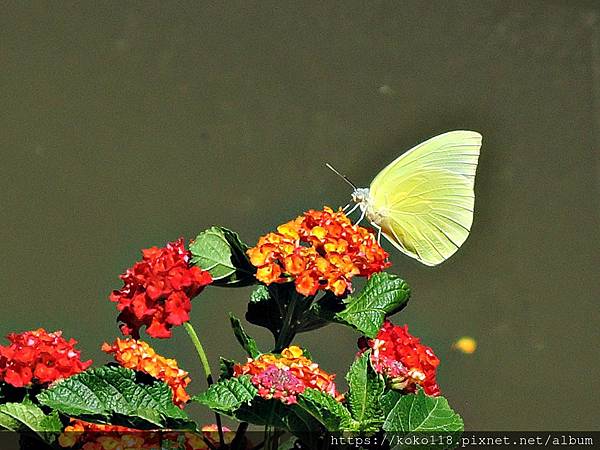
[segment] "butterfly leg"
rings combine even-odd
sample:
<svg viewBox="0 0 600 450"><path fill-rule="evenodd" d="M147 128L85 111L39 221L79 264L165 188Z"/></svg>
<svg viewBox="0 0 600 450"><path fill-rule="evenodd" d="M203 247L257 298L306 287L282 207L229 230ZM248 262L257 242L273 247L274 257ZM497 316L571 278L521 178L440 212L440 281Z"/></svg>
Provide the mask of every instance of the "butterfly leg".
<svg viewBox="0 0 600 450"><path fill-rule="evenodd" d="M364 218L366 214L366 210L367 209L363 210L361 215L359 219L355 224L356 225L358 225Z"/></svg>
<svg viewBox="0 0 600 450"><path fill-rule="evenodd" d="M377 238L377 242L379 246L380 245L381 239L382 230L380 226L375 223L371 223L374 228L378 230Z"/></svg>
<svg viewBox="0 0 600 450"><path fill-rule="evenodd" d="M357 203L357 204L353 206L355 207L350 208L352 209L344 214L346 214L346 216L348 216L354 212L354 211L361 205Z"/></svg>
<svg viewBox="0 0 600 450"><path fill-rule="evenodd" d="M342 211L344 212L351 206L352 202L351 202L347 204L343 207Z"/></svg>

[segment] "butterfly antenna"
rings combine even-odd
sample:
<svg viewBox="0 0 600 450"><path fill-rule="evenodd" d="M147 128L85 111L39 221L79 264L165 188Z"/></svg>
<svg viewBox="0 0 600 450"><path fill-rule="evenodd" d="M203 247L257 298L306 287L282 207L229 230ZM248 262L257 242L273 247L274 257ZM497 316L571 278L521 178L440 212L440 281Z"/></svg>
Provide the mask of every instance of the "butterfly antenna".
<svg viewBox="0 0 600 450"><path fill-rule="evenodd" d="M342 174L331 165L332 164L326 163L326 166L336 174L339 176L354 189L355 189L356 191L357 187L347 176Z"/></svg>

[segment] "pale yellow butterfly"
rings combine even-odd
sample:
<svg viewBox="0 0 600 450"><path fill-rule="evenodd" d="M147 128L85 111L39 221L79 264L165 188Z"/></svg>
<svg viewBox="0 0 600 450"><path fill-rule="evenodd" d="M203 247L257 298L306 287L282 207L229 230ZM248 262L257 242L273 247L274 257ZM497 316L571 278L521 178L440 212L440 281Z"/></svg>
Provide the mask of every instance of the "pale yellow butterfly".
<svg viewBox="0 0 600 450"><path fill-rule="evenodd" d="M474 181L482 139L479 133L471 131L452 131L434 137L416 146L403 154L383 169L372 181L369 188L358 188L328 164L329 168L335 171L354 187L351 199L357 204L348 214L360 206L362 212L361 221L364 216L397 248L404 253L429 266L438 265L453 255L468 237L473 220L474 198Z"/></svg>

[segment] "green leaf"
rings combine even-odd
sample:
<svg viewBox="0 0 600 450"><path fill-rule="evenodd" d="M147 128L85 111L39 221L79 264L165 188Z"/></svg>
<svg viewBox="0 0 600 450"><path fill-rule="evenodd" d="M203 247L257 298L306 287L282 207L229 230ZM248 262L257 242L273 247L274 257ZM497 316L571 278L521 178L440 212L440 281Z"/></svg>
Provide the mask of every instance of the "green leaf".
<svg viewBox="0 0 600 450"><path fill-rule="evenodd" d="M172 403L172 390L163 382L125 368L113 366L106 366L88 370L59 382L52 387L40 393L37 398L41 404L53 408L66 415L74 417L80 417L117 424L125 421L128 425L133 421L139 428L151 428L171 426L178 427L188 427L190 424L186 413Z"/></svg>
<svg viewBox="0 0 600 450"><path fill-rule="evenodd" d="M220 381L212 385L204 392L192 398L192 400L204 405L215 411L230 415L241 406L250 402L257 395L257 389L252 385L249 374L243 376Z"/></svg>
<svg viewBox="0 0 600 450"><path fill-rule="evenodd" d="M312 415L298 405L292 405L285 411L289 411L281 417L285 425L284 429L288 430L294 435L300 438L300 440L304 442L308 448L319 448L318 443L319 436L321 435L322 425Z"/></svg>
<svg viewBox="0 0 600 450"><path fill-rule="evenodd" d="M347 297L345 309L335 315L337 320L351 326L369 337L374 338L381 327L386 317L402 309L406 304L410 295L410 289L407 283L395 275L382 272L375 274L370 278L362 291L355 297Z"/></svg>
<svg viewBox="0 0 600 450"><path fill-rule="evenodd" d="M0 429L2 429L10 431L15 431L19 429L20 423L16 420L14 419L10 416L2 412L0 412Z"/></svg>
<svg viewBox="0 0 600 450"><path fill-rule="evenodd" d="M460 416L450 408L446 399L442 397L432 397L428 396L420 389L416 394L412 394L403 396L399 399L388 415L383 425L384 430L390 432L458 432L463 431L464 427L463 421Z"/></svg>
<svg viewBox="0 0 600 450"><path fill-rule="evenodd" d="M41 429L47 432L54 433L58 433L62 431L63 425L60 419L58 412L53 410L50 414L46 415L40 422Z"/></svg>
<svg viewBox="0 0 600 450"><path fill-rule="evenodd" d="M312 304L302 319L302 323L299 328L301 332L314 330L325 326L331 323L336 323L347 324L342 320L337 318L336 314L344 310L345 306L346 306L342 298L337 296L328 290L323 296L314 302Z"/></svg>
<svg viewBox="0 0 600 450"><path fill-rule="evenodd" d="M220 357L219 364L220 371L219 378L220 381L231 378L233 375L233 370L235 363L235 361Z"/></svg>
<svg viewBox="0 0 600 450"><path fill-rule="evenodd" d="M286 430L299 438L308 445L308 448L318 448L316 440L325 429L321 423L311 414L306 410L297 404L293 405L284 405L281 401L273 399L267 400L260 397L255 397L250 404L244 404L231 415L238 420L261 426L269 426Z"/></svg>
<svg viewBox="0 0 600 450"><path fill-rule="evenodd" d="M270 295L269 290L266 285L259 284L253 291L250 296L250 302L255 303L259 303L263 301L267 301L270 299Z"/></svg>
<svg viewBox="0 0 600 450"><path fill-rule="evenodd" d="M248 304L245 318L249 323L269 329L276 340L282 327L284 317L286 313L286 310L290 303L290 296L278 297L278 292L284 292L286 285L288 289L295 289L293 283L281 285L271 285L268 289L266 286L260 285L255 289L251 295L251 300Z"/></svg>
<svg viewBox="0 0 600 450"><path fill-rule="evenodd" d="M297 441L298 440L294 437L290 437L283 442L279 444L278 449L279 450L294 450L298 447L296 445Z"/></svg>
<svg viewBox="0 0 600 450"><path fill-rule="evenodd" d="M190 249L192 256L191 262L205 270L209 271L213 279L213 285L234 287L251 285L257 283L254 275L255 269L250 263L246 255L248 246L242 242L236 232L220 227L212 227L207 230L201 232L191 244Z"/></svg>
<svg viewBox="0 0 600 450"><path fill-rule="evenodd" d="M303 356L307 358L308 359L312 360L314 359L310 350L304 347L300 347L303 353Z"/></svg>
<svg viewBox="0 0 600 450"><path fill-rule="evenodd" d="M278 428L286 428L287 426L283 418L287 414L289 414L289 408L278 400L266 400L257 396L250 403L241 405L232 415L240 421L247 422L255 425L264 426L270 426Z"/></svg>
<svg viewBox="0 0 600 450"><path fill-rule="evenodd" d="M262 353L259 351L255 340L248 335L243 328L240 320L231 313L229 315L231 324L236 338L242 347L251 358L255 358Z"/></svg>
<svg viewBox="0 0 600 450"><path fill-rule="evenodd" d="M277 344L273 351L277 353L289 345L296 334L308 330L305 326L307 322L309 310L314 299L313 295L306 297L298 293L293 282L286 283L273 283L266 288L260 285L252 294L245 317L248 322L269 329L273 335ZM285 334L280 336L283 329Z"/></svg>
<svg viewBox="0 0 600 450"><path fill-rule="evenodd" d="M390 412L402 396L402 394L399 390L389 389L380 397L380 403L383 413L384 417L388 416Z"/></svg>
<svg viewBox="0 0 600 450"><path fill-rule="evenodd" d="M266 293L264 289L256 290L252 300L248 304L248 308L245 316L247 321L255 325L261 326L270 330L276 341L280 342L280 348L275 349L276 353L289 345L291 338L298 332L297 327L301 317L306 311L310 305L312 298L305 297L297 293L294 283L273 283L268 288ZM288 333L279 340L279 336L284 327ZM288 326L283 326L285 321Z"/></svg>
<svg viewBox="0 0 600 450"><path fill-rule="evenodd" d="M41 428L42 423L46 416L42 410L38 407L33 405L27 405L20 403L7 403L0 406L0 413L10 418L15 422L33 431L46 431Z"/></svg>
<svg viewBox="0 0 600 450"><path fill-rule="evenodd" d="M358 429L355 431L376 431L384 419L382 409L380 403L380 398L384 391L385 387L385 383L381 375L377 374L371 366L370 359L370 352L366 352L355 360L346 376L349 387L348 401L352 416L357 423Z"/></svg>
<svg viewBox="0 0 600 450"><path fill-rule="evenodd" d="M345 406L330 395L315 389L309 388L298 396L298 405L320 422L328 431L333 432L348 429L352 421L352 416Z"/></svg>
<svg viewBox="0 0 600 450"><path fill-rule="evenodd" d="M62 428L62 424L55 410L51 414L47 415L37 406L32 404L16 403L6 403L0 406L0 426L11 431L22 431L29 430L34 432L46 442L53 442L56 434L60 432Z"/></svg>

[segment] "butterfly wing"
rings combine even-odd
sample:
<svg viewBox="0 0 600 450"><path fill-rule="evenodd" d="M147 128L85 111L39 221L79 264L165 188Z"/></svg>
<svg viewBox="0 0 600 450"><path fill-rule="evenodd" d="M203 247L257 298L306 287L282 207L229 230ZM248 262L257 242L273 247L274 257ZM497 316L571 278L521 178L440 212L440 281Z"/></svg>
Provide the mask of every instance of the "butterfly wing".
<svg viewBox="0 0 600 450"><path fill-rule="evenodd" d="M370 184L370 208L379 219L377 224L382 228L382 232L399 250L429 266L440 264L454 254L467 238L473 221L474 193L474 180L482 138L480 134L472 131L453 131L431 138L406 152L382 170Z"/></svg>

